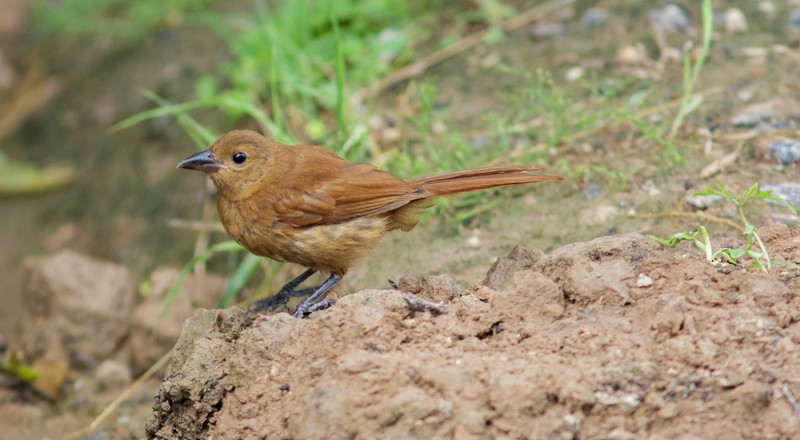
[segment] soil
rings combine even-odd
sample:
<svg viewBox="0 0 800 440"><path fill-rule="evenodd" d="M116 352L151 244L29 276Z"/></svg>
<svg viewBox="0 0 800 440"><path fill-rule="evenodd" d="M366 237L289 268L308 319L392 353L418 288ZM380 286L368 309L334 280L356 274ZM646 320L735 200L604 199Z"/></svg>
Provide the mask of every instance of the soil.
<svg viewBox="0 0 800 440"><path fill-rule="evenodd" d="M409 234L390 234L370 257L354 267L335 290L336 305L300 321L285 313L255 317L239 309L214 310L231 267L223 258L211 261L207 273L190 274L169 310L162 309L168 289L195 248L196 231L168 226L175 220L197 220L207 195L202 177L173 170L178 160L196 150L174 120L160 119L119 132L109 129L114 122L153 106L138 91L150 89L175 102L192 99L194 82L227 59L224 42L206 28L177 20L135 42L104 35L45 40L29 34L31 0L0 1L0 75L10 89L37 68L52 90L2 141L2 154L34 163L67 163L79 171L72 186L51 194L0 199L0 361L18 360L44 374L32 386L0 373L0 439L55 438L450 438L682 439L703 438L800 438L800 271L800 232L787 225L799 221L780 205L754 204L747 210L777 265L768 275L746 265L712 264L694 247L663 248L644 234L664 236L706 224L715 245L741 246L741 233L727 224L739 222L734 205L718 202L698 209L685 203L689 194L720 182L737 196L753 184L800 184L797 164L779 164L766 148L772 140L797 140L799 33L785 23L796 3L752 2L741 6L750 28L733 33L718 25L712 54L697 85L698 90L717 89L686 122L676 141L686 160L679 167L665 163L662 146L633 126L613 124L548 151L540 163L549 173L566 175L564 182L486 194L483 201L506 198L492 210L456 226L432 216ZM579 1L536 23L435 66L409 83L401 83L367 104L371 116L396 123L401 137L421 152L415 86L429 80L438 87L436 132L463 132L465 140L507 143L510 151L533 147L524 132L497 138L491 128L517 111L508 95L522 89L521 78L506 71L552 70L555 83L567 89L593 81L598 88L665 103L680 96L680 51L688 39L699 40L695 4L681 2L695 27L658 36L648 23L654 5ZM213 129L255 128L238 120L235 127L213 109L194 114ZM169 366L133 388L130 384L175 346ZM580 20L591 6L610 14L604 25L588 26ZM410 303L407 293L446 306L445 314ZM86 430L92 420L122 395L122 403L99 425ZM251 0L214 5L234 13L251 10ZM275 276L267 290L303 271L289 266ZM388 279L398 280L400 290L380 290ZM382 132L371 129L370 135L387 151ZM665 111L648 115L648 122L675 115ZM571 84L566 78L578 68L584 79ZM732 121L742 115L758 121L740 126ZM211 243L228 237L213 232Z"/></svg>
<svg viewBox="0 0 800 440"><path fill-rule="evenodd" d="M800 437L800 423L789 393L800 393L795 381L800 362L800 270L758 275L740 268L711 265L696 253L663 249L648 237L627 233L564 246L548 254L520 247L494 265L484 282L465 289L454 289L450 277L402 281L400 289L416 290L419 298L443 302L446 313L413 310L397 290L365 290L344 297L333 307L300 321L285 313L258 317L238 309L197 311L185 324L147 424L148 438L279 439L303 438L350 439L388 438L681 439L693 438L784 439ZM768 231L767 241L781 249L778 255L799 261L800 231L778 226Z"/></svg>

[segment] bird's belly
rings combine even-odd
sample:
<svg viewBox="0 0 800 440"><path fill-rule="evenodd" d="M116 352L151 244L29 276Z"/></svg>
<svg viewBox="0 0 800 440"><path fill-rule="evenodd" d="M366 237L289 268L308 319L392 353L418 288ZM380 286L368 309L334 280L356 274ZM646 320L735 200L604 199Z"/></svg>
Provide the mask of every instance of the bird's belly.
<svg viewBox="0 0 800 440"><path fill-rule="evenodd" d="M250 240L245 236L236 239L253 253L281 261L291 262L320 271L343 275L356 260L366 255L375 248L387 229L387 219L383 216L359 218L342 223L301 227L285 224L272 225L268 231L251 231L256 236L260 236L260 239ZM265 241L265 234L269 236Z"/></svg>

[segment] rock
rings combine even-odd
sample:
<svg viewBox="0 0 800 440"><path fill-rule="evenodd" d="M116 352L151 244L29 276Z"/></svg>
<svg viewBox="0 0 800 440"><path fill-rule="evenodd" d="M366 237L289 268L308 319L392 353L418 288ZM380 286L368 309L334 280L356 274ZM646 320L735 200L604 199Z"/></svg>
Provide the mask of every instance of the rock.
<svg viewBox="0 0 800 440"><path fill-rule="evenodd" d="M601 189L599 185L595 183L588 183L582 190L583 195L588 199L594 199L598 197L601 193Z"/></svg>
<svg viewBox="0 0 800 440"><path fill-rule="evenodd" d="M800 204L800 183L796 182L784 182L773 185L764 185L761 189L765 191L767 190L771 190L773 195L785 201L791 205L796 206ZM769 201L772 203L779 203L774 201Z"/></svg>
<svg viewBox="0 0 800 440"><path fill-rule="evenodd" d="M102 389L121 389L131 383L132 377L130 369L124 364L118 361L112 360L105 360L95 369L95 378Z"/></svg>
<svg viewBox="0 0 800 440"><path fill-rule="evenodd" d="M747 21L745 16L741 9L733 7L723 12L720 20L722 25L726 32L731 33L742 32L747 31L748 27Z"/></svg>
<svg viewBox="0 0 800 440"><path fill-rule="evenodd" d="M25 280L23 289L25 306L32 319L25 321L41 323L41 327L24 331L28 353L45 351L48 345L53 344L68 348L73 359L80 359L89 364L108 358L117 350L128 331L135 294L133 279L128 269L123 266L91 258L71 251L66 250L50 256L31 258L25 261Z"/></svg>
<svg viewBox="0 0 800 440"><path fill-rule="evenodd" d="M541 21L534 24L531 29L531 35L537 38L551 37L555 36L559 36L563 35L566 30L565 24L558 22L545 22Z"/></svg>
<svg viewBox="0 0 800 440"><path fill-rule="evenodd" d="M721 200L722 200L722 196L710 195L698 195L690 194L685 197L685 202L692 207L698 210L704 210Z"/></svg>
<svg viewBox="0 0 800 440"><path fill-rule="evenodd" d="M434 301L439 302L451 300L458 296L462 290L455 279L449 274L434 275L423 277L421 281L421 287L418 296Z"/></svg>
<svg viewBox="0 0 800 440"><path fill-rule="evenodd" d="M615 57L618 62L625 64L629 64L633 65L637 64L641 64L648 60L646 49L641 43L636 45L623 45L618 49Z"/></svg>
<svg viewBox="0 0 800 440"><path fill-rule="evenodd" d="M673 3L669 3L660 9L650 11L649 15L654 24L662 28L667 31L680 32L684 32L690 28L691 24L688 16L684 10L679 6Z"/></svg>
<svg viewBox="0 0 800 440"><path fill-rule="evenodd" d="M734 125L740 127L745 127L754 126L764 121L768 121L772 118L776 116L776 113L771 111L762 111L760 112L744 112L735 114L730 118L730 122Z"/></svg>
<svg viewBox="0 0 800 440"><path fill-rule="evenodd" d="M771 1L767 0L763 0L758 3L758 9L765 14L769 15L773 15L776 11L776 7L774 3Z"/></svg>
<svg viewBox="0 0 800 440"><path fill-rule="evenodd" d="M531 268L544 254L542 251L530 249L520 245L516 245L511 251L508 256L498 259L489 270L483 284L493 289L500 289L507 283L515 271Z"/></svg>
<svg viewBox="0 0 800 440"><path fill-rule="evenodd" d="M800 9L795 9L790 13L789 18L789 27L790 29L795 31L800 30Z"/></svg>
<svg viewBox="0 0 800 440"><path fill-rule="evenodd" d="M147 297L133 310L131 341L133 367L138 370L147 369L173 347L179 336L185 320L198 308L215 308L225 287L225 280L219 276L190 274L186 276L173 302L161 317L166 294L179 275L179 271L171 268L155 270L150 277L151 289Z"/></svg>
<svg viewBox="0 0 800 440"><path fill-rule="evenodd" d="M581 23L588 28L598 27L604 25L610 17L610 14L607 9L598 7L593 7L588 9L587 9L581 18Z"/></svg>
<svg viewBox="0 0 800 440"><path fill-rule="evenodd" d="M648 287L652 285L654 281L651 277L644 273L640 273L638 277L637 278L636 285L641 288L644 287Z"/></svg>
<svg viewBox="0 0 800 440"><path fill-rule="evenodd" d="M568 82L574 82L580 79L585 75L585 71L582 67L578 66L574 66L567 70L565 74L565 80Z"/></svg>
<svg viewBox="0 0 800 440"><path fill-rule="evenodd" d="M791 141L777 140L769 143L767 147L767 154L773 157L780 163L784 165L800 161L800 141L791 140Z"/></svg>
<svg viewBox="0 0 800 440"><path fill-rule="evenodd" d="M533 268L551 278L558 281L566 300L571 303L586 304L597 303L626 305L632 301L629 287L632 287L635 276L631 266L623 260L640 260L654 253L659 247L653 240L638 234L623 234L625 235L603 237L587 242L566 245L541 258Z"/></svg>

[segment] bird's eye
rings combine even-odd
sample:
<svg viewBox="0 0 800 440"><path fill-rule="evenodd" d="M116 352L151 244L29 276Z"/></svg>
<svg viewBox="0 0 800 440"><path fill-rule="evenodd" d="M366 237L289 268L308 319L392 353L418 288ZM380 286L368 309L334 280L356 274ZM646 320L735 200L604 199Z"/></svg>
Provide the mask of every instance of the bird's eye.
<svg viewBox="0 0 800 440"><path fill-rule="evenodd" d="M237 152L232 155L232 159L234 163L239 164L241 164L245 162L247 158L247 155L243 152Z"/></svg>

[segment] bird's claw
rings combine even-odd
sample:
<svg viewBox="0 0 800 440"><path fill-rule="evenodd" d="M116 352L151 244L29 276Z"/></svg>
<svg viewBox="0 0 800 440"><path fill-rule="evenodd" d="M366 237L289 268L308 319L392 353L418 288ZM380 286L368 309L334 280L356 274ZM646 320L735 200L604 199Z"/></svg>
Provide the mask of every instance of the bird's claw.
<svg viewBox="0 0 800 440"><path fill-rule="evenodd" d="M307 296L314 291L314 288L309 288L297 290L284 287L276 294L256 301L249 311L252 313L259 313L265 311L272 312L280 308L286 308L290 298Z"/></svg>
<svg viewBox="0 0 800 440"><path fill-rule="evenodd" d="M281 307L286 307L289 299L289 296L285 294L282 291L275 295L257 300L250 309L250 314L257 314L266 311L271 312Z"/></svg>
<svg viewBox="0 0 800 440"><path fill-rule="evenodd" d="M326 309L330 307L335 304L335 300L331 298L327 298L315 303L305 306L302 303L298 306L293 315L296 318L302 319L317 311Z"/></svg>

